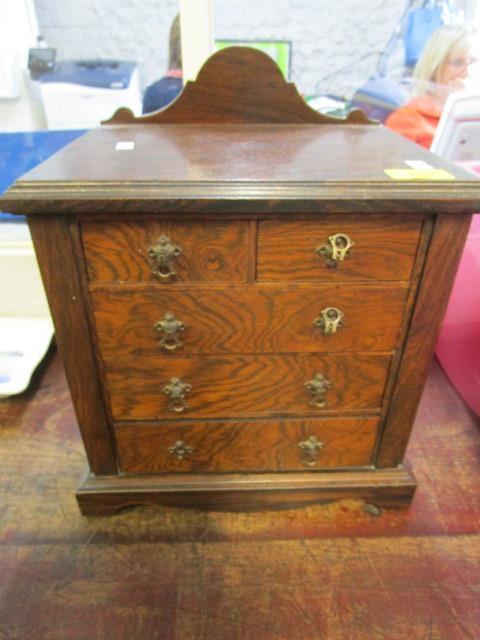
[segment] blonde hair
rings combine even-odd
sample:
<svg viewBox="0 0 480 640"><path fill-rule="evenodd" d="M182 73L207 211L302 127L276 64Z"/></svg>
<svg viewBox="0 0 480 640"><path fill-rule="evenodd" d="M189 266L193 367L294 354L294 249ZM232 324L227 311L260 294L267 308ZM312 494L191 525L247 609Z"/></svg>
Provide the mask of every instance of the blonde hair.
<svg viewBox="0 0 480 640"><path fill-rule="evenodd" d="M431 88L435 82L439 71L450 55L457 55L469 51L473 48L475 32L472 28L464 25L449 25L438 28L433 34L427 42L415 67L412 76L416 93L431 92Z"/></svg>

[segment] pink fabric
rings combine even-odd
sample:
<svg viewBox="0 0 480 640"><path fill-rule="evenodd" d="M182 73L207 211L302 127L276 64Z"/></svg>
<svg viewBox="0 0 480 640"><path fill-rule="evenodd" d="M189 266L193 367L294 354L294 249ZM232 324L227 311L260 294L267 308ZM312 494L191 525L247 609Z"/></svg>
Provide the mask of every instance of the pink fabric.
<svg viewBox="0 0 480 640"><path fill-rule="evenodd" d="M480 416L480 213L474 216L457 274L436 349L436 354L442 366L450 380L462 398L476 413ZM476 163L476 167L468 167L480 173L480 163Z"/></svg>
<svg viewBox="0 0 480 640"><path fill-rule="evenodd" d="M166 72L165 77L182 78L182 70L180 69L172 69L174 68L170 69Z"/></svg>

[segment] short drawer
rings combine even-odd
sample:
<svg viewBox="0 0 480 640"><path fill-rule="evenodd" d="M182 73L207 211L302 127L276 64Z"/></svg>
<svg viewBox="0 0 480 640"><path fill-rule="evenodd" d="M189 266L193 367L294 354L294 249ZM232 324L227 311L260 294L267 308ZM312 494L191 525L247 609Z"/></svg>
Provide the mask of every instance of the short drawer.
<svg viewBox="0 0 480 640"><path fill-rule="evenodd" d="M183 282L246 282L248 255L248 223L243 221L233 222L179 222L145 220L134 223L118 222L86 222L82 224L82 236L89 281L97 283L126 283L149 282L172 284Z"/></svg>
<svg viewBox="0 0 480 640"><path fill-rule="evenodd" d="M328 411L379 410L390 363L390 355L339 355L295 354L290 355L239 355L176 357L172 359L139 357L128 359L109 357L105 362L107 388L110 398L112 413L115 420L133 420L241 417L279 415L311 416Z"/></svg>
<svg viewBox="0 0 480 640"><path fill-rule="evenodd" d="M190 422L179 424L131 424L116 423L115 430L121 471L134 474L172 472L223 472L312 470L326 468L338 468L371 465L378 425L378 418L324 418L315 420L275 420L252 422Z"/></svg>
<svg viewBox="0 0 480 640"><path fill-rule="evenodd" d="M395 348L407 293L407 288L372 285L352 288L335 285L306 287L241 287L208 290L171 288L126 286L92 291L93 307L100 349L105 356L135 356L141 354L156 356L164 354L254 353L391 351Z"/></svg>
<svg viewBox="0 0 480 640"><path fill-rule="evenodd" d="M341 217L327 221L301 220L297 221L273 220L259 222L258 243L257 282L308 282L315 281L370 280L397 281L408 280L411 276L420 234L421 221L417 219L398 220L383 218L372 220L360 220L350 217ZM353 243L347 254L342 254L341 249L348 246ZM334 243L336 248L336 260L332 258Z"/></svg>

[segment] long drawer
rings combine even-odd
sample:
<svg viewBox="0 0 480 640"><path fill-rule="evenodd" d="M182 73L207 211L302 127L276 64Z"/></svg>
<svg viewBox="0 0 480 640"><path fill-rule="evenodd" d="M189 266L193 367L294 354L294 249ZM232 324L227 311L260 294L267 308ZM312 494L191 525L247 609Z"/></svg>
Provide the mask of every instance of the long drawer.
<svg viewBox="0 0 480 640"><path fill-rule="evenodd" d="M116 358L113 354L105 359L105 372L112 413L115 420L129 420L242 417L280 415L315 415L327 411L379 410L390 363L389 355L320 355L316 354L199 356L166 358L139 356L135 358Z"/></svg>
<svg viewBox="0 0 480 640"><path fill-rule="evenodd" d="M258 245L257 282L302 282L371 280L390 281L408 280L411 276L421 230L421 222L417 219L390 220L386 217L358 219L347 216L326 221L312 221L272 220L259 222Z"/></svg>
<svg viewBox="0 0 480 640"><path fill-rule="evenodd" d="M325 418L314 420L273 420L253 422L185 422L173 424L117 423L115 429L119 458L122 471L135 474L171 472L225 472L311 470L336 467L365 466L371 464L378 424L378 418Z"/></svg>
<svg viewBox="0 0 480 640"><path fill-rule="evenodd" d="M406 288L373 285L350 288L330 285L322 287L242 287L201 290L194 288L187 290L148 286L139 291L138 287L104 288L92 292L93 307L100 349L106 356L181 354L236 353L262 353L368 351L389 351L395 348L407 292Z"/></svg>

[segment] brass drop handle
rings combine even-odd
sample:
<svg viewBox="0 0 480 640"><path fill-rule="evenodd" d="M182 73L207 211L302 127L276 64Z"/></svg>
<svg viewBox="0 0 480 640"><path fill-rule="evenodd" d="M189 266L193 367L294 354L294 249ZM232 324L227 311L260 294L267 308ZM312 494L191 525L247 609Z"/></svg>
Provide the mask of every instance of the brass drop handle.
<svg viewBox="0 0 480 640"><path fill-rule="evenodd" d="M156 276L162 279L168 279L176 275L176 272L172 264L173 259L179 257L182 253L181 249L166 236L162 234L158 239L157 244L154 246L149 248L147 253L153 264L152 273Z"/></svg>
<svg viewBox="0 0 480 640"><path fill-rule="evenodd" d="M191 391L192 387L190 384L184 383L178 378L173 377L162 389L162 392L170 398L170 401L168 406L168 410L176 412L182 412L189 407L188 406L185 401L185 395Z"/></svg>
<svg viewBox="0 0 480 640"><path fill-rule="evenodd" d="M321 373L317 373L312 380L305 383L305 386L313 397L309 404L312 406L319 408L324 408L329 405L325 397L328 390L332 386L330 381Z"/></svg>
<svg viewBox="0 0 480 640"><path fill-rule="evenodd" d="M179 320L175 318L174 313L166 312L162 320L158 321L154 326L157 331L163 334L159 342L160 347L165 350L172 351L183 346L183 344L179 338L178 333L185 331L185 325Z"/></svg>
<svg viewBox="0 0 480 640"><path fill-rule="evenodd" d="M319 247L315 250L317 254L327 257L326 264L329 267L337 267L338 263L343 261L349 254L351 247L354 246L354 242L345 234L339 233L329 237L327 244Z"/></svg>
<svg viewBox="0 0 480 640"><path fill-rule="evenodd" d="M306 440L302 442L298 443L298 445L301 450L303 454L303 458L302 463L306 466L315 466L316 462L317 462L316 457L317 455L325 446L323 442L317 440L315 436L311 436Z"/></svg>
<svg viewBox="0 0 480 640"><path fill-rule="evenodd" d="M343 325L344 313L340 309L333 307L326 307L320 311L320 316L315 319L313 324L322 331L323 335L328 336L337 332Z"/></svg>
<svg viewBox="0 0 480 640"><path fill-rule="evenodd" d="M183 440L177 440L175 444L168 448L168 452L179 460L183 460L185 457L194 452L194 449L186 444Z"/></svg>

